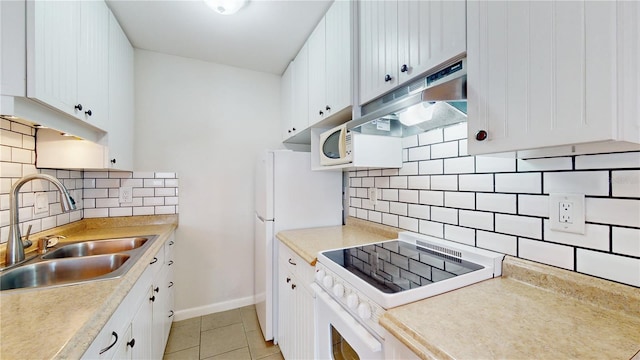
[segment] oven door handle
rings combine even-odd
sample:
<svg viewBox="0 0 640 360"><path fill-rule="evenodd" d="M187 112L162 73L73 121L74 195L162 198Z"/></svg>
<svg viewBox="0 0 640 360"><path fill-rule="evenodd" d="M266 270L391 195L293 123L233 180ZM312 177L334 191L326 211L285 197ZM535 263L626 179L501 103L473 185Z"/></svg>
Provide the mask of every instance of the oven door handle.
<svg viewBox="0 0 640 360"><path fill-rule="evenodd" d="M346 311L321 288L315 283L311 285L317 295L317 301L321 301L323 305L328 307L338 316L352 327L354 335L358 338L358 341L365 345L373 353L382 351L382 344L362 326L353 320L352 316Z"/></svg>

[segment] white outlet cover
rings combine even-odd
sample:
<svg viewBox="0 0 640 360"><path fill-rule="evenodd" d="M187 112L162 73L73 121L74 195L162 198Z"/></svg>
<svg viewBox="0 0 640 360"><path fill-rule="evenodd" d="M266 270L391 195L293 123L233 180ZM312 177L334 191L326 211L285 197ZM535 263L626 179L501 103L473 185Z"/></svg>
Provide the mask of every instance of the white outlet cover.
<svg viewBox="0 0 640 360"><path fill-rule="evenodd" d="M556 231L583 234L585 233L585 194L549 194L549 221L551 230ZM560 222L560 203L570 203L572 211L572 223Z"/></svg>
<svg viewBox="0 0 640 360"><path fill-rule="evenodd" d="M120 187L119 190L119 203L124 204L132 203L132 187Z"/></svg>
<svg viewBox="0 0 640 360"><path fill-rule="evenodd" d="M45 192L39 192L35 194L34 205L34 214L39 214L48 213L49 211L49 203L48 194Z"/></svg>

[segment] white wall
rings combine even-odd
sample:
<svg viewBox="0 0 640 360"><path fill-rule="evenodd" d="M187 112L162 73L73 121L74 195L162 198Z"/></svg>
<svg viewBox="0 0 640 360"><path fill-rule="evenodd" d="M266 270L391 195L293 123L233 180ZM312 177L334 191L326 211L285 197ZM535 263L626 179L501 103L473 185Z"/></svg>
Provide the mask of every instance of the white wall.
<svg viewBox="0 0 640 360"><path fill-rule="evenodd" d="M254 161L261 149L280 147L280 77L274 75L141 50L135 52L136 94L136 121L135 170L176 171L179 177L180 217L177 234L178 244L176 256L176 304L178 320L253 303L253 235Z"/></svg>

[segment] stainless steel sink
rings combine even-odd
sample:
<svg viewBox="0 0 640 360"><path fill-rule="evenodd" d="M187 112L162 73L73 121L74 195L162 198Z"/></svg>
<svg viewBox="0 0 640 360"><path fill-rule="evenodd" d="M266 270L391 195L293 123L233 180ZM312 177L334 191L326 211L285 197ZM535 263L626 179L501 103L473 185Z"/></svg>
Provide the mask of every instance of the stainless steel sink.
<svg viewBox="0 0 640 360"><path fill-rule="evenodd" d="M155 240L158 236L142 236L112 239L91 240L63 245L59 248L16 267L0 272L0 290L5 290L59 286L117 278L125 274L136 262Z"/></svg>
<svg viewBox="0 0 640 360"><path fill-rule="evenodd" d="M21 288L51 286L82 282L103 278L107 274L111 275L109 278L121 275L121 273L113 274L124 265L131 260L131 256L126 254L111 254L109 255L100 255L58 260L50 260L22 266L9 271L0 276L0 290L5 290Z"/></svg>
<svg viewBox="0 0 640 360"><path fill-rule="evenodd" d="M43 259L49 259L75 257L117 253L131 250L139 248L145 244L149 239L145 237L133 237L129 238L125 238L102 240L97 240L77 243L66 245L43 256Z"/></svg>

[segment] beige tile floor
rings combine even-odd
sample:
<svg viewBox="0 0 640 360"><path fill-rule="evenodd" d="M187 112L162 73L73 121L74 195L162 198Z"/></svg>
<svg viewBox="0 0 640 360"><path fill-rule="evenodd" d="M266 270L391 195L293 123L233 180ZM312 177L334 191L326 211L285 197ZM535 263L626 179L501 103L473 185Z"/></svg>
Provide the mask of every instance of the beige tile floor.
<svg viewBox="0 0 640 360"><path fill-rule="evenodd" d="M265 342L258 323L255 307L253 305L245 307L176 322L173 322L165 351L164 359L169 360L185 359L189 360L194 359L220 360L233 359L253 360L257 359L268 360L283 360L279 347L271 342Z"/></svg>

